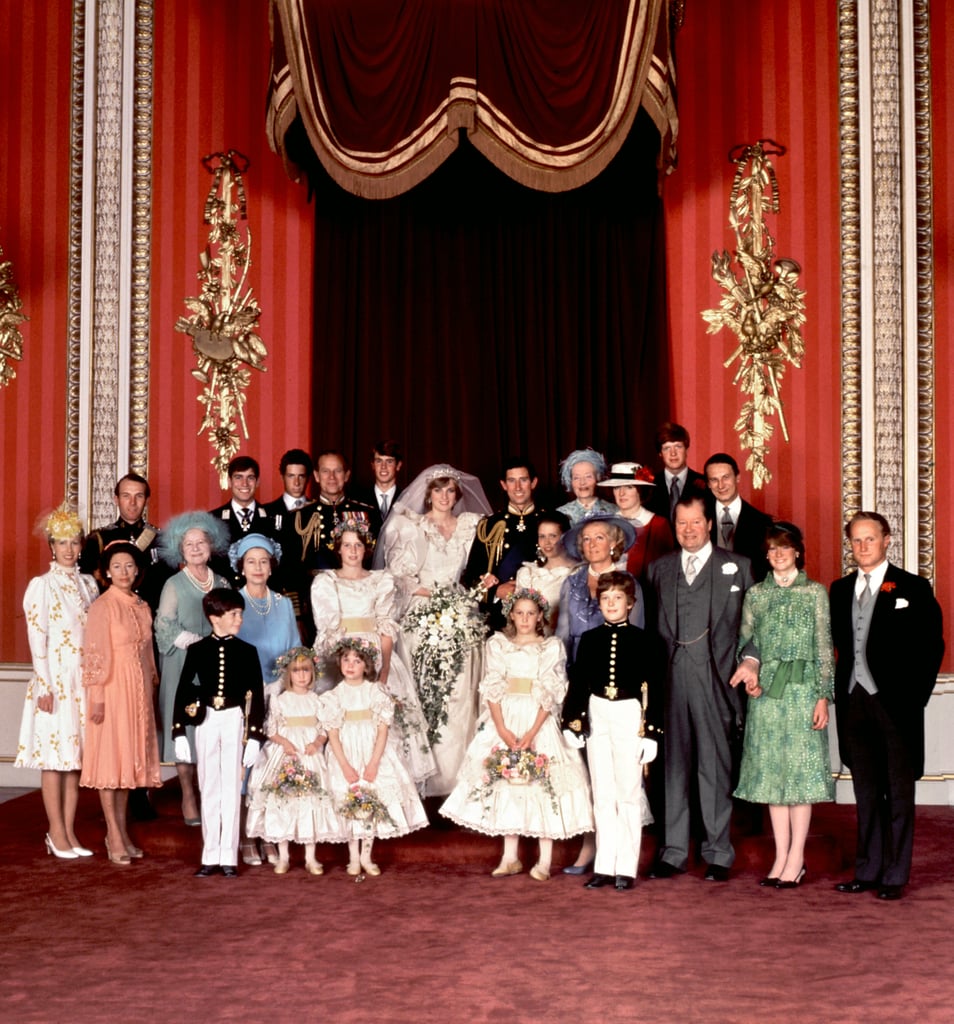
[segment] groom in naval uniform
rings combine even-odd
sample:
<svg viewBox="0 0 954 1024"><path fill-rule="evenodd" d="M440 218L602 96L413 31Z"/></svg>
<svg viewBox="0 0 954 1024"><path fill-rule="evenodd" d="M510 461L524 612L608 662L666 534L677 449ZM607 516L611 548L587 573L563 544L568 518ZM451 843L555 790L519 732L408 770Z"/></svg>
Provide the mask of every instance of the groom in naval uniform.
<svg viewBox="0 0 954 1024"><path fill-rule="evenodd" d="M941 610L926 579L899 569L886 560L891 539L889 523L878 513L861 511L852 516L845 529L858 570L832 583L830 590L832 637L837 655L835 693L840 756L851 771L857 811L857 842L854 878L835 887L840 892L854 894L874 889L882 900L900 899L910 874L913 845L916 781L924 771L924 710L935 685L944 650Z"/></svg>
<svg viewBox="0 0 954 1024"><path fill-rule="evenodd" d="M535 559L540 510L534 505L533 492L538 482L533 464L522 455L507 459L503 464L500 483L509 500L506 510L489 515L480 520L463 577L466 586L471 587L480 584L486 594L482 608L490 613L492 629L499 630L506 626L500 605L515 589L515 576L522 563Z"/></svg>
<svg viewBox="0 0 954 1024"><path fill-rule="evenodd" d="M757 680L758 652L750 643L743 653L743 663L737 668L736 651L744 594L753 582L749 560L710 544L711 524L702 495L691 493L676 503L674 526L679 549L650 563L647 576L656 594L657 629L666 649L668 660L664 718L665 819L664 841L649 877L668 878L685 871L689 857L691 773L695 770L702 821L705 832L702 855L707 864L706 881L726 881L735 856L729 834L732 805L732 735L742 727L744 709L741 693L729 683L738 674L742 681Z"/></svg>

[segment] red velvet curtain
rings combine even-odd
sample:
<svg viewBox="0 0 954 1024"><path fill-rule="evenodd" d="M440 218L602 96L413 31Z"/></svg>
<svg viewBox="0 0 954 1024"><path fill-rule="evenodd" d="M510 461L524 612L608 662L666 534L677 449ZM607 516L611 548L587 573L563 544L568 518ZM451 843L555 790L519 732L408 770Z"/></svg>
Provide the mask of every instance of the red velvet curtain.
<svg viewBox="0 0 954 1024"><path fill-rule="evenodd" d="M371 202L348 195L323 174L315 178L316 226L314 448L339 447L363 460L377 437L394 436L405 444L408 477L432 462L447 460L478 474L495 489L501 458L522 450L535 460L544 488L556 485L558 461L575 447L590 443L612 458L652 461L652 433L667 408L668 367L661 204L656 187L657 132L647 116L641 114L620 153L597 180L571 192L551 194L529 190L508 179L466 144L418 187L394 199ZM359 465L355 477L368 475L366 465Z"/></svg>
<svg viewBox="0 0 954 1024"><path fill-rule="evenodd" d="M666 0L273 0L269 137L290 168L306 170L316 202L314 446L353 452L363 461L377 437L396 437L405 445L409 475L430 463L447 459L495 484L501 459L519 450L534 459L545 487L555 485L557 464L571 449L590 443L613 458L652 461L652 431L666 412L668 387L662 221L657 186L657 155L668 152L675 132Z"/></svg>
<svg viewBox="0 0 954 1024"><path fill-rule="evenodd" d="M305 136L327 173L349 191L371 198L392 197L422 181L455 150L462 127L478 149L511 178L538 189L561 192L593 179L618 152L641 105L656 122L668 160L675 131L667 0L329 0L272 0L273 67L269 99L269 137L292 171Z"/></svg>

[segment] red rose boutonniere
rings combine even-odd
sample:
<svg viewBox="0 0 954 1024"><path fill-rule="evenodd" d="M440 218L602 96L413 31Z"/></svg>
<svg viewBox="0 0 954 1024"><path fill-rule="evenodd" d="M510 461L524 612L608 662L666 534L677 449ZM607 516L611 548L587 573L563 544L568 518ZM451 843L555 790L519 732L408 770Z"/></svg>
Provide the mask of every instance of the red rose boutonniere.
<svg viewBox="0 0 954 1024"><path fill-rule="evenodd" d="M889 593L896 589L896 582L886 581L880 586L880 592Z"/></svg>

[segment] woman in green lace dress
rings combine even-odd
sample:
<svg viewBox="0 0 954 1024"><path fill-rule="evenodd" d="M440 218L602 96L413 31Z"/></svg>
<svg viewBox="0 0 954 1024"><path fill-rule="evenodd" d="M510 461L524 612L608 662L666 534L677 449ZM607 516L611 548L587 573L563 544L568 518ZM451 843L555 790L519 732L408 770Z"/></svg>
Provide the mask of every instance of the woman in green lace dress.
<svg viewBox="0 0 954 1024"><path fill-rule="evenodd" d="M834 664L827 592L822 585L809 579L804 571L804 545L801 533L793 524L778 522L767 532L767 558L772 570L764 581L751 588L745 595L739 641L740 652L751 639L758 647L761 659L758 682L746 686L749 697L740 780L734 795L750 802L768 804L776 848L772 869L760 884L782 888L796 887L805 876L804 851L813 803L832 800L834 795L827 736L828 702L833 699Z"/></svg>

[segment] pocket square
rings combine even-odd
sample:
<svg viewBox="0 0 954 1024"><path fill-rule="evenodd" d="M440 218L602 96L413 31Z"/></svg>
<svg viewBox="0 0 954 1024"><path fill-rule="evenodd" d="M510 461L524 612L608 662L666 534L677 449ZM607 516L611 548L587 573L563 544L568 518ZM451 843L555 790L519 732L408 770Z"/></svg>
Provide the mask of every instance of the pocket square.
<svg viewBox="0 0 954 1024"><path fill-rule="evenodd" d="M895 608L896 610L905 608L909 606L909 602L903 598L897 598L895 604Z"/></svg>
<svg viewBox="0 0 954 1024"><path fill-rule="evenodd" d="M736 585L732 585L730 588L730 593L738 592L740 589L740 587Z"/></svg>
<svg viewBox="0 0 954 1024"><path fill-rule="evenodd" d="M725 575L735 575L738 571L738 566L734 563L729 562L722 565L722 573Z"/></svg>

